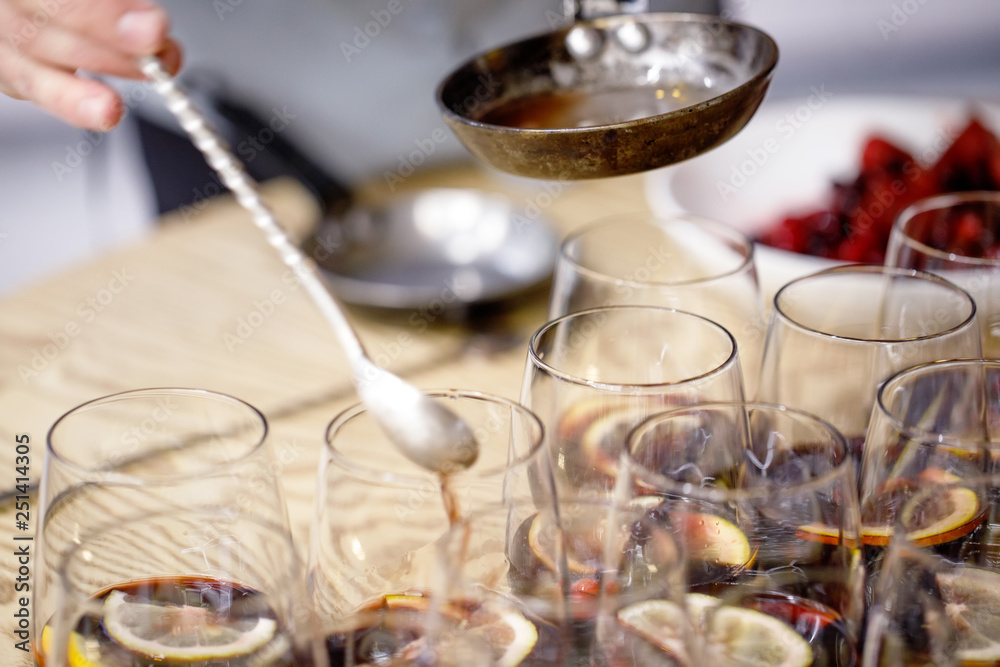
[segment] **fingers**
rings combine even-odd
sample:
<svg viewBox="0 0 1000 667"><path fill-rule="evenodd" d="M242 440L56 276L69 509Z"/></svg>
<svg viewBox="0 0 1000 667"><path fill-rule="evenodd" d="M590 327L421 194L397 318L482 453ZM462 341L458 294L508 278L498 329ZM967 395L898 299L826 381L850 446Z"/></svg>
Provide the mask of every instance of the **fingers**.
<svg viewBox="0 0 1000 667"><path fill-rule="evenodd" d="M5 81L4 92L10 96L31 101L66 122L78 127L101 131L106 131L114 127L121 119L123 107L120 97L112 88L100 82L76 76L64 70L48 66L26 58L20 58L15 61L16 72L6 67L0 68L0 80ZM9 62L0 57L0 63L6 66Z"/></svg>
<svg viewBox="0 0 1000 667"><path fill-rule="evenodd" d="M137 62L140 55L158 54L169 71L175 73L181 65L181 53L177 44L168 38L169 22L165 11L149 0L0 0L0 32L9 38L0 42L0 92L14 97L29 100L69 123L86 129L108 130L118 123L123 112L122 101L112 88L100 82L77 76L77 70L130 78L142 78Z"/></svg>
<svg viewBox="0 0 1000 667"><path fill-rule="evenodd" d="M76 34L110 50L119 52L124 56L140 56L154 54L163 48L169 31L169 20L165 10L149 0L20 0L24 16L33 16L42 10L48 17L48 24Z"/></svg>
<svg viewBox="0 0 1000 667"><path fill-rule="evenodd" d="M29 100L68 123L81 128L102 131L107 131L115 127L122 118L124 106L117 92L108 85L95 80L77 76L63 69L40 63L27 58L5 58L0 52L0 92L19 99ZM175 42L168 42L167 47L159 55L168 71L175 74L181 63L181 51Z"/></svg>
<svg viewBox="0 0 1000 667"><path fill-rule="evenodd" d="M139 77L140 73L135 63L137 57L160 52L168 45L169 22L166 13L148 0L0 0L0 5L7 5L7 16L0 18L7 26L7 34L17 36L11 41L19 52L45 63L71 71L82 69L97 73L133 78ZM10 2L20 3L11 9Z"/></svg>
<svg viewBox="0 0 1000 667"><path fill-rule="evenodd" d="M141 78L142 74L137 65L138 56L122 53L108 48L104 45L58 26L54 26L41 32L28 44L24 45L22 52L27 56L49 65L69 71L82 70L126 78ZM180 51L176 43L168 39L161 45L160 55L169 71L176 72L180 64Z"/></svg>

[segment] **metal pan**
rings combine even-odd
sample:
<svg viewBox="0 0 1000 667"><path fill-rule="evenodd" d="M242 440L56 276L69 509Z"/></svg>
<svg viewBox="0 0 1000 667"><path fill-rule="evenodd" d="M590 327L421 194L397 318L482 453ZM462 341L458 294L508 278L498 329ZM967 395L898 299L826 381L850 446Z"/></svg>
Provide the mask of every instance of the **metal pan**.
<svg viewBox="0 0 1000 667"><path fill-rule="evenodd" d="M438 104L448 125L476 158L500 170L527 177L555 180L591 179L635 173L669 165L694 157L730 139L749 121L764 98L779 56L775 42L760 30L709 15L664 13L609 16L577 21L561 29L489 51L466 62L444 80L437 90Z"/></svg>
<svg viewBox="0 0 1000 667"><path fill-rule="evenodd" d="M523 295L550 278L559 244L549 223L540 218L530 220L518 214L511 199L498 194L463 188L431 188L385 201L377 206L354 206L343 215L327 218L303 247L305 252L315 260L338 297L351 304L396 310L426 309L434 316L448 310L450 318L471 310L471 306L492 305Z"/></svg>

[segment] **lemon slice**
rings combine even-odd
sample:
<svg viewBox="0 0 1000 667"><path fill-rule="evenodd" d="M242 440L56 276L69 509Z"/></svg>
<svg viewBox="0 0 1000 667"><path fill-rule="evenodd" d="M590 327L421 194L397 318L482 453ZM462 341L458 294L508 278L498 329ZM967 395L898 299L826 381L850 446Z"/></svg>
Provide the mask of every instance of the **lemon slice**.
<svg viewBox="0 0 1000 667"><path fill-rule="evenodd" d="M122 591L114 590L106 597L103 608L104 626L109 635L126 648L156 660L220 660L247 655L267 644L275 636L276 624L274 619L260 617L232 619L198 606L154 604L132 600Z"/></svg>
<svg viewBox="0 0 1000 667"><path fill-rule="evenodd" d="M753 558L753 553L749 540L744 532L733 523L721 517L712 514L680 511L670 513L670 524L678 531L691 559L728 567L742 567L750 564Z"/></svg>
<svg viewBox="0 0 1000 667"><path fill-rule="evenodd" d="M1000 574L987 570L969 567L960 567L954 571L936 574L936 578L945 608L946 614L951 621L958 639L958 651L957 656L963 665L996 664L1000 659Z"/></svg>
<svg viewBox="0 0 1000 667"><path fill-rule="evenodd" d="M984 518L977 493L971 489L952 485L942 490L931 487L912 499L904 508L901 519L902 525L907 528L907 538L917 546L929 546L948 542L967 534L976 528Z"/></svg>
<svg viewBox="0 0 1000 667"><path fill-rule="evenodd" d="M689 616L694 621L703 637L704 653L702 657L707 664L724 665L736 667L810 667L813 659L811 646L791 626L776 618L755 610L721 604L716 598L699 594L690 594L685 598ZM625 607L618 614L619 621L629 629L673 655L686 658L683 639L686 632L687 621L683 610L675 603L664 600L648 600Z"/></svg>
<svg viewBox="0 0 1000 667"><path fill-rule="evenodd" d="M535 625L517 610L494 604L484 604L472 612L468 621L468 626L472 634L481 638L491 648L496 667L514 667L522 662L533 650L538 640L538 631Z"/></svg>
<svg viewBox="0 0 1000 667"><path fill-rule="evenodd" d="M944 488L927 487L907 502L899 518L901 523L907 529L907 537L915 546L924 547L950 542L971 532L986 518L981 509L978 495L972 489L954 486ZM828 544L839 544L840 535L838 527L815 523L800 526L796 532L796 537ZM862 543L867 545L882 546L888 545L893 534L893 525L863 525L862 530Z"/></svg>
<svg viewBox="0 0 1000 667"><path fill-rule="evenodd" d="M75 631L70 633L67 648L66 660L69 667L102 667L100 664L95 662L88 657L88 650L86 644L86 640L83 635ZM53 632L50 625L43 626L41 637L41 652L44 657L50 657L52 650L52 638Z"/></svg>
<svg viewBox="0 0 1000 667"><path fill-rule="evenodd" d="M568 570L577 575L593 575L597 573L599 564L603 555L604 532L606 524L602 516L579 517L580 523L562 533L567 541L565 545L567 552L566 556ZM558 528L546 514L535 514L528 532L528 545L537 559L544 567L553 572L557 571L556 561L558 546L554 538L561 533ZM621 543L620 552L624 547L628 535L623 531L618 538Z"/></svg>
<svg viewBox="0 0 1000 667"><path fill-rule="evenodd" d="M67 653L67 661L69 667L102 667L102 665L92 660L88 656L88 650L84 636L76 632L72 632L70 636Z"/></svg>

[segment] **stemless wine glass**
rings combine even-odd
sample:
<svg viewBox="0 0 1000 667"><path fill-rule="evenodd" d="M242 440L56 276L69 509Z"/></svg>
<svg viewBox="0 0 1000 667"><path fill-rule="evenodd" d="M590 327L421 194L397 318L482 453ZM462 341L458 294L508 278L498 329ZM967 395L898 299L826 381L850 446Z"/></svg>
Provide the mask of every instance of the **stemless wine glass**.
<svg viewBox="0 0 1000 667"><path fill-rule="evenodd" d="M1000 357L1000 192L966 192L942 195L925 199L905 209L895 221L889 240L885 263L889 266L922 270L940 275L969 292L977 304L984 356L994 358Z"/></svg>
<svg viewBox="0 0 1000 667"><path fill-rule="evenodd" d="M956 545L979 525L984 500L968 488L957 486L942 488L940 484L976 478L990 471L994 465L993 453L1000 451L1000 360L949 360L919 365L902 371L889 378L881 387L873 410L862 462L860 488L864 524L863 539L868 548L870 563L879 555L879 548L888 543L896 524L900 525L915 546L936 545L942 550L949 544Z"/></svg>
<svg viewBox="0 0 1000 667"><path fill-rule="evenodd" d="M917 661L970 666L1000 663L1000 547L1000 477L993 475L960 478L951 476L938 484L929 484L927 497L914 496L903 504L896 516L895 530L881 568L876 574L875 593L866 649L866 664L921 664ZM945 531L946 524L954 523L955 499L965 498L964 509L971 517L958 523L965 524L962 530ZM938 526L942 540L914 539L913 520L918 520L924 528ZM876 661L887 653L899 656L896 663Z"/></svg>
<svg viewBox="0 0 1000 667"><path fill-rule="evenodd" d="M226 507L206 508L196 511L174 511L139 516L82 536L76 546L64 555L59 570L61 584L56 622L45 629L42 642L48 645L44 667L156 664L182 665L258 665L262 667L312 667L326 664L326 654L313 627L304 589L304 570L286 527L237 513Z"/></svg>
<svg viewBox="0 0 1000 667"><path fill-rule="evenodd" d="M562 243L556 266L550 300L549 319L592 308L616 305L643 305L667 307L692 312L719 323L734 335L740 351L747 388L751 393L755 390L767 321L755 267L752 242L737 230L719 222L679 213L668 217L617 217L593 223L568 236Z"/></svg>
<svg viewBox="0 0 1000 667"><path fill-rule="evenodd" d="M828 423L809 414L781 406L753 403L710 403L677 408L648 418L630 433L616 500L656 502L649 511L671 530L686 550L690 611L702 614L707 655L769 655L780 664L851 665L856 661L864 601L855 465L842 435Z"/></svg>
<svg viewBox="0 0 1000 667"><path fill-rule="evenodd" d="M853 265L831 268L790 282L776 294L764 355L758 400L796 407L826 419L847 437L855 454L860 453L878 385L895 372L922 362L954 358L977 358L981 356L975 303L965 291L937 276L921 272L877 266Z"/></svg>
<svg viewBox="0 0 1000 667"><path fill-rule="evenodd" d="M503 502L512 506L545 507L555 502L552 475L544 452L542 423L528 410L506 399L472 391L443 390L426 392L431 398L445 404L471 427L479 447L479 455L472 467L442 477L415 464L402 454L361 404L347 409L333 420L327 432L327 445L321 457L310 559L310 594L324 624L324 631L331 637L366 631L359 620L373 610L413 601L429 590L437 575L436 544L452 525L481 507Z"/></svg>
<svg viewBox="0 0 1000 667"><path fill-rule="evenodd" d="M614 486L614 472L629 429L641 420L668 407L704 401L743 400L744 394L739 356L734 338L723 327L705 318L682 311L648 306L612 306L570 314L544 325L531 337L520 401L534 411L544 423L558 492L562 497L607 495Z"/></svg>
<svg viewBox="0 0 1000 667"><path fill-rule="evenodd" d="M42 521L37 535L38 555L33 594L35 639L56 610L57 570L60 559L84 535L140 514L173 509L179 512L203 506L223 507L289 530L286 508L268 443L266 419L255 408L233 397L199 389L165 388L130 391L96 399L71 410L55 423L49 433L40 495Z"/></svg>

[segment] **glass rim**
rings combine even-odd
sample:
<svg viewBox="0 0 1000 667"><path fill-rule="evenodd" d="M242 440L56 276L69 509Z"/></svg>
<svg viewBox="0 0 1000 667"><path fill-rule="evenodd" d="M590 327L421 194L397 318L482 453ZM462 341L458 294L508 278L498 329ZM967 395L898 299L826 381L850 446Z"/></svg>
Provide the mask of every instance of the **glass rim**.
<svg viewBox="0 0 1000 667"><path fill-rule="evenodd" d="M178 387L152 387L122 391L89 400L67 411L54 422L46 435L46 452L61 465L81 476L113 470L119 466L108 468L83 466L60 453L53 442L57 428L71 418L104 405L126 400L173 394L210 399L236 406L244 410L261 425L260 434L241 456L230 460L213 462L210 466L199 472L188 471L176 474L146 477L129 473L114 473L107 478L107 483L119 485L151 485L172 484L179 480L187 480L226 474L230 470L241 465L252 456L264 450L270 430L269 423L261 411L246 401L226 393L205 389Z"/></svg>
<svg viewBox="0 0 1000 667"><path fill-rule="evenodd" d="M767 499L780 492L808 492L825 488L832 482L841 478L851 481L855 479L855 465L846 439L840 431L828 421L812 413L780 404L752 401L728 401L700 403L674 408L649 416L630 430L623 451L629 470L635 472L639 479L652 481L652 490L657 494L673 494L704 502L721 503L744 500ZM694 410L716 410L720 409L754 409L793 415L798 419L810 421L829 433L833 442L842 452L842 461L830 470L815 478L778 489L763 487L726 489L721 487L695 486L690 482L681 483L649 469L635 460L632 454L633 442L652 426L664 420Z"/></svg>
<svg viewBox="0 0 1000 667"><path fill-rule="evenodd" d="M731 332L719 323L706 317L685 310L656 306L634 305L619 305L615 306L602 306L566 314L544 324L532 334L528 346L528 358L532 365L553 377L567 383L594 389L620 392L623 389L646 391L704 381L721 375L740 361L737 343ZM666 313L670 313L698 320L723 333L730 344L730 352L725 360L713 368L698 375L673 382L645 383L641 382L623 383L593 381L558 369L542 359L537 353L538 339L556 327L570 320L605 312L627 311L625 310Z"/></svg>
<svg viewBox="0 0 1000 667"><path fill-rule="evenodd" d="M929 443L959 446L964 449L971 445L978 446L984 443L988 444L989 440L967 438L926 430L905 422L888 409L884 401L891 385L898 385L913 376L919 376L926 372L950 368L973 367L985 368L993 367L1000 371L1000 359L981 358L977 359L949 359L926 362L903 369L892 374L881 384L876 394L875 407L897 432L912 440L925 441L919 444L926 447Z"/></svg>
<svg viewBox="0 0 1000 667"><path fill-rule="evenodd" d="M754 245L751 239L734 227L716 220L684 213L678 213L667 216L654 214L631 217L625 214L620 214L599 219L573 231L564 238L559 247L559 259L564 261L578 274L596 281L613 283L636 288L681 287L697 285L704 285L746 272L754 268ZM624 225L659 227L659 223L671 223L675 221L687 222L709 229L715 237L725 237L726 241L731 241L742 256L742 261L730 270L702 278L672 281L652 280L643 281L612 276L584 265L569 255L568 249L571 244L600 229Z"/></svg>
<svg viewBox="0 0 1000 667"><path fill-rule="evenodd" d="M334 438L337 432L352 420L368 412L363 402L357 402L340 411L328 424L324 435L323 458L324 465L332 461L356 478L368 484L388 488L421 488L431 479L438 480L440 475L428 470L422 476L411 472L392 472L358 462L335 447ZM532 441L526 453L500 467L461 473L463 478L482 479L517 470L530 464L544 452L545 432L543 423L533 411L521 404L506 398L480 391L457 389L432 389L420 390L427 396L434 399L447 398L475 401L505 407L527 419L532 426ZM418 464L414 463L414 469L419 468Z"/></svg>
<svg viewBox="0 0 1000 667"><path fill-rule="evenodd" d="M931 257L947 262L972 267L1000 267L1000 258L989 258L975 257L947 252L929 245L910 236L907 230L908 223L917 216L931 211L945 209L958 204L966 204L985 203L1000 206L1000 192L979 190L975 191L945 193L928 197L911 204L900 213L894 222L892 229L892 235L900 237L900 243Z"/></svg>
<svg viewBox="0 0 1000 667"><path fill-rule="evenodd" d="M828 268L789 281L776 292L773 301L773 312L790 326L801 331L828 339L854 343L882 345L931 340L953 334L971 326L976 319L978 309L974 299L966 290L938 275L914 269L905 269L875 264L847 264ZM789 290L805 282L838 274L871 275L881 274L887 277L899 277L932 282L963 297L967 302L970 308L969 314L960 322L946 329L942 329L932 333L904 338L874 339L837 335L802 324L799 320L790 316L781 306L780 302L783 295Z"/></svg>

